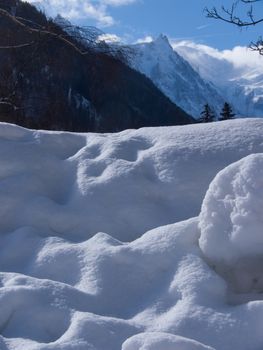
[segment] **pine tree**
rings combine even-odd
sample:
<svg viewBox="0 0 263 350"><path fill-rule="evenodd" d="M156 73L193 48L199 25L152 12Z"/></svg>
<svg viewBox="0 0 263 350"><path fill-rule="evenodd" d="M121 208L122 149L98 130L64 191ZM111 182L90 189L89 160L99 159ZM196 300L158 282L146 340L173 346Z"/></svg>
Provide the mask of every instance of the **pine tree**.
<svg viewBox="0 0 263 350"><path fill-rule="evenodd" d="M232 119L236 116L235 115L232 110L232 108L229 103L225 102L221 112L220 115L221 117L219 119L220 121L225 120Z"/></svg>
<svg viewBox="0 0 263 350"><path fill-rule="evenodd" d="M201 112L199 122L204 123L212 122L216 119L215 118L214 114L211 108L208 103L204 105L204 110Z"/></svg>

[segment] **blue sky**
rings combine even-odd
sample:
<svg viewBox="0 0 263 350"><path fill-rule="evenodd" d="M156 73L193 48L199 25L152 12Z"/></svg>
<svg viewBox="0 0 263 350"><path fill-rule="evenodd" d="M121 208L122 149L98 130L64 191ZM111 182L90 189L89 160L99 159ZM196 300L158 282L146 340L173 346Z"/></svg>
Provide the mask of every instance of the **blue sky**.
<svg viewBox="0 0 263 350"><path fill-rule="evenodd" d="M148 35L156 36L161 32L168 35L171 38L186 39L204 43L216 47L220 49L231 48L237 45L247 45L254 37L258 37L261 33L260 31L263 27L255 27L240 31L240 29L219 21L206 18L203 11L206 6L210 7L214 5L219 7L223 4L230 4L231 0L150 0L139 1L129 6L116 7L111 9L111 14L117 23L109 30L121 36L125 33L135 37L140 37Z"/></svg>
<svg viewBox="0 0 263 350"><path fill-rule="evenodd" d="M166 34L170 39L187 40L191 40L199 43L203 43L219 49L229 49L239 45L246 46L252 40L260 36L263 31L263 25L249 28L241 31L240 29L222 22L206 18L203 12L205 6L210 7L215 6L219 7L223 5L229 6L232 2L231 0L66 0L62 1L58 0L39 0L46 3L46 9L53 15L58 11L64 16L68 17L75 23L86 25L95 25L103 29L105 32L115 34L129 42L134 42L138 39L148 36L156 37L161 33ZM263 3L259 2L256 9L263 14Z"/></svg>

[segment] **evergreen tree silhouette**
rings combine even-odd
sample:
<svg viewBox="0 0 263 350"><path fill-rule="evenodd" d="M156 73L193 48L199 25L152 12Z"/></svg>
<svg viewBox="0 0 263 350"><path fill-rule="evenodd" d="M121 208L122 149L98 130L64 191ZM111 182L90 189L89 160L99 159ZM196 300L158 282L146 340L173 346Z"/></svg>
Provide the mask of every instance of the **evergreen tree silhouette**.
<svg viewBox="0 0 263 350"><path fill-rule="evenodd" d="M236 116L235 115L232 110L232 108L229 103L225 102L221 112L220 115L221 117L219 119L220 121L225 120L232 119Z"/></svg>
<svg viewBox="0 0 263 350"><path fill-rule="evenodd" d="M204 123L212 122L216 119L215 118L214 114L211 108L208 103L204 105L204 108L200 115L200 117L199 122Z"/></svg>

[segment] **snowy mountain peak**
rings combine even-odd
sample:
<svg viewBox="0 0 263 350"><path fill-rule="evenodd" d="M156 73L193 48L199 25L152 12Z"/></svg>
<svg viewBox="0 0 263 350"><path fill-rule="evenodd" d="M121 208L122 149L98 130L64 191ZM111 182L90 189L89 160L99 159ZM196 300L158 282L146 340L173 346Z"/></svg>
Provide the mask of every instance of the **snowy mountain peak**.
<svg viewBox="0 0 263 350"><path fill-rule="evenodd" d="M134 50L136 55L139 52L143 51L147 51L147 52L149 56L158 57L160 56L167 57L167 55L173 55L174 53L173 47L171 45L167 36L163 34L161 34L153 40L149 42L145 42L139 43L136 44L131 46Z"/></svg>
<svg viewBox="0 0 263 350"><path fill-rule="evenodd" d="M152 43L164 49L166 49L173 50L173 49L169 41L167 36L163 34L160 34Z"/></svg>
<svg viewBox="0 0 263 350"><path fill-rule="evenodd" d="M177 105L194 117L199 118L204 105L209 101L212 107L218 112L224 101L221 95L217 92L213 86L204 80L200 76L184 58L174 51L168 39L165 35L161 34L158 38L151 42L133 45L132 47L134 54L131 58L129 63L132 68L139 71L144 74L153 81L156 86Z"/></svg>

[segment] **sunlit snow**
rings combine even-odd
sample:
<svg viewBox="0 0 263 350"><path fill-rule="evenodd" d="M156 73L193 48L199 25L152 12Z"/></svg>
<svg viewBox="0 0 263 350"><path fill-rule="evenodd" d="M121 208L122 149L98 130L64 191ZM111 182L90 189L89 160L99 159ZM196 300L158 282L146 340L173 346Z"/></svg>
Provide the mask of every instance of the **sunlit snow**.
<svg viewBox="0 0 263 350"><path fill-rule="evenodd" d="M76 134L57 132L32 131L8 124L0 124L0 350L212 350L258 350L263 348L262 325L263 321L262 280L262 203L263 119L244 119L209 124L129 130L116 134ZM248 263L248 268L242 269L244 261Z"/></svg>

